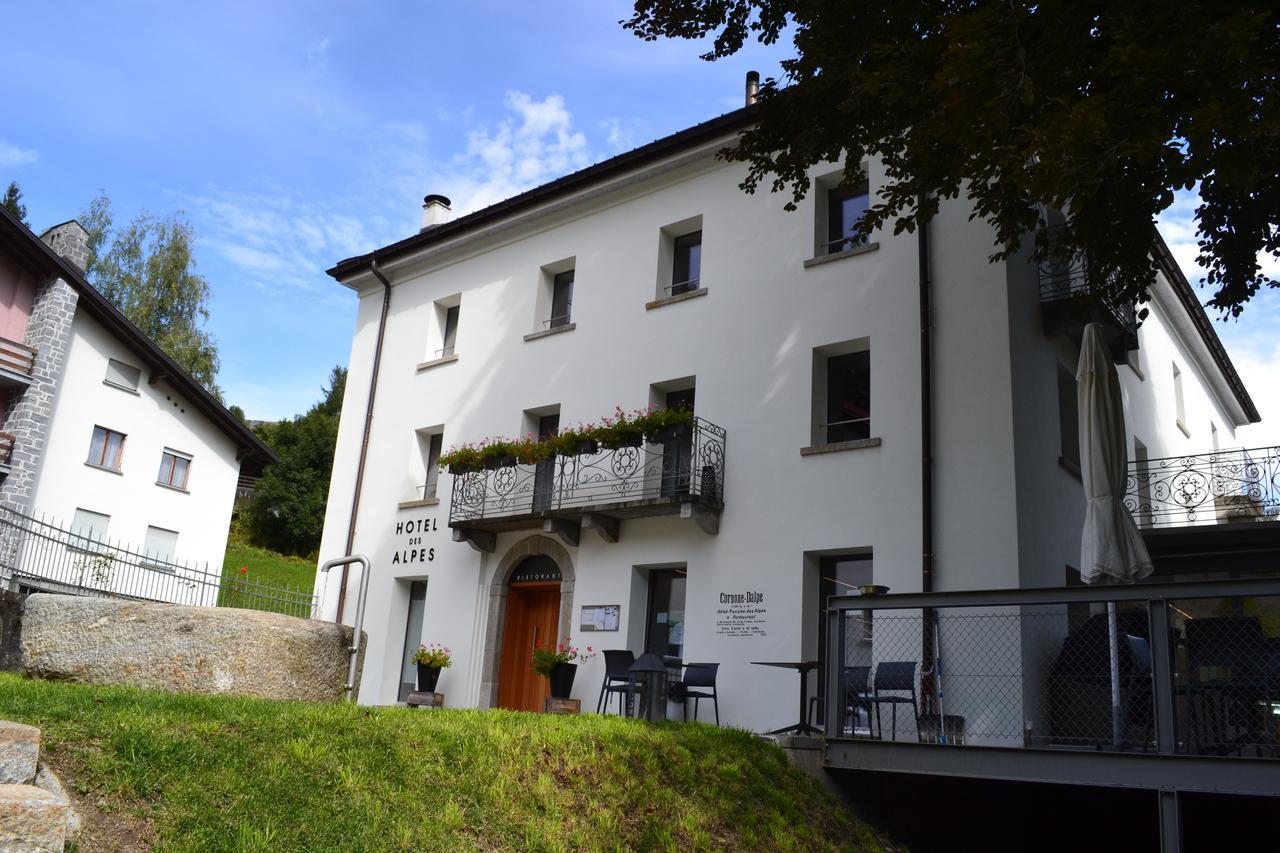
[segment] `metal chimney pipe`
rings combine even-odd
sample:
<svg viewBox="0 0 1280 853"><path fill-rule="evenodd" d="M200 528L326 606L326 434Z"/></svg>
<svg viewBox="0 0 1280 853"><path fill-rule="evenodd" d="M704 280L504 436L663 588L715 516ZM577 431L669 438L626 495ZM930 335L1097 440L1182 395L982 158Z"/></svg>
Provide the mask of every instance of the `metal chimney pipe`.
<svg viewBox="0 0 1280 853"><path fill-rule="evenodd" d="M746 76L745 91L745 105L750 106L757 102L760 86L760 77L758 71L749 71Z"/></svg>

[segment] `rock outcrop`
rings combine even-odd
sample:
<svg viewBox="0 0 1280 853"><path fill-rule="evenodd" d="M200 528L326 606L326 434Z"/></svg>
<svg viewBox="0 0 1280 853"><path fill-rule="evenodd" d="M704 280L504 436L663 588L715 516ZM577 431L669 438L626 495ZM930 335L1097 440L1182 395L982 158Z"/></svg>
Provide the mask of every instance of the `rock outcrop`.
<svg viewBox="0 0 1280 853"><path fill-rule="evenodd" d="M105 685L121 685L204 694L222 694L323 702L341 700L347 676L352 631L349 627L260 611L135 602L34 593L24 603L21 648L23 669L33 677Z"/></svg>

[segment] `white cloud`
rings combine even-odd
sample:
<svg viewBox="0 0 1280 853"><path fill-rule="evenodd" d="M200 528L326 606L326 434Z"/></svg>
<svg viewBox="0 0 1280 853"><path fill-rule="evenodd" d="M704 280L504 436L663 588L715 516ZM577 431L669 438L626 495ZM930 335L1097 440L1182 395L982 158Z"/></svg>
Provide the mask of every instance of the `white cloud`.
<svg viewBox="0 0 1280 853"><path fill-rule="evenodd" d="M10 143L4 139L0 139L0 168L14 168L34 162L38 159L38 152L31 149L23 149Z"/></svg>
<svg viewBox="0 0 1280 853"><path fill-rule="evenodd" d="M308 62L315 63L322 59L330 44L330 39L326 36L308 45L306 52L306 58Z"/></svg>
<svg viewBox="0 0 1280 853"><path fill-rule="evenodd" d="M617 154L637 147L652 138L651 130L647 121L633 119L625 119L614 117L600 123L600 128L606 132L606 145L612 153Z"/></svg>

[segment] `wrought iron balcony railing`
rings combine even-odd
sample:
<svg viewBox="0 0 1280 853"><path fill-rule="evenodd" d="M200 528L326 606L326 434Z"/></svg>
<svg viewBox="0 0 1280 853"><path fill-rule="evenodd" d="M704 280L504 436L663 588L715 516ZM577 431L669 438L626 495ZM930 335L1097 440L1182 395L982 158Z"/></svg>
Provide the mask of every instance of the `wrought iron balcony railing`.
<svg viewBox="0 0 1280 853"><path fill-rule="evenodd" d="M1092 280L1087 259L1078 256L1070 262L1048 261L1038 267L1040 300L1044 305L1067 310L1077 308L1081 320L1098 319L1113 323L1125 339L1135 338L1138 324L1135 305L1117 300L1114 296L1115 277L1111 276L1101 283Z"/></svg>
<svg viewBox="0 0 1280 853"><path fill-rule="evenodd" d="M525 522L554 516L567 517L588 512L603 513L617 517L661 514L677 510L681 504L692 503L717 510L723 506L725 467L725 430L699 417L688 428L662 442L612 448L598 447L594 452L571 456L558 456L538 464L515 464L453 476L449 522L452 527L475 527L528 526Z"/></svg>
<svg viewBox="0 0 1280 853"><path fill-rule="evenodd" d="M1280 447L1247 448L1130 462L1126 486L1125 505L1141 527L1247 522L1280 519Z"/></svg>

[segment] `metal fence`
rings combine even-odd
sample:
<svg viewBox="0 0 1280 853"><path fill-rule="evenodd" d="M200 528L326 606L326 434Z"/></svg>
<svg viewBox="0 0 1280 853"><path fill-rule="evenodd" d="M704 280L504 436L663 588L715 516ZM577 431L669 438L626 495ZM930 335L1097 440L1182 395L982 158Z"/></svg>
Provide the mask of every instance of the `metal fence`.
<svg viewBox="0 0 1280 853"><path fill-rule="evenodd" d="M1073 301L1096 306L1105 312L1106 316L1127 334L1135 334L1138 324L1136 308L1133 304L1121 302L1113 295L1117 287L1117 280L1114 274L1105 276L1105 280L1098 281L1098 276L1086 259L1077 255L1069 261L1049 260L1038 266L1039 292L1041 301L1047 303Z"/></svg>
<svg viewBox="0 0 1280 853"><path fill-rule="evenodd" d="M828 737L947 745L1280 758L1280 580L914 595L844 596L831 598L825 684L838 686L824 697Z"/></svg>
<svg viewBox="0 0 1280 853"><path fill-rule="evenodd" d="M1266 521L1280 518L1280 447L1262 447L1134 461L1129 463L1124 503L1141 527Z"/></svg>
<svg viewBox="0 0 1280 853"><path fill-rule="evenodd" d="M723 505L726 430L697 417L687 431L674 433L661 443L650 442L613 448L596 447L574 456L556 456L545 462L531 465L511 464L454 476L449 522L473 520L666 499L677 500L693 498L715 508Z"/></svg>
<svg viewBox="0 0 1280 853"><path fill-rule="evenodd" d="M0 506L0 585L42 591L202 606L216 606L263 610L311 619L318 599L310 591L262 584L246 576L225 577L209 570L209 566L175 562L154 554L146 554L130 544L97 537L90 532L71 530L44 518L38 519Z"/></svg>

